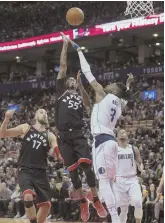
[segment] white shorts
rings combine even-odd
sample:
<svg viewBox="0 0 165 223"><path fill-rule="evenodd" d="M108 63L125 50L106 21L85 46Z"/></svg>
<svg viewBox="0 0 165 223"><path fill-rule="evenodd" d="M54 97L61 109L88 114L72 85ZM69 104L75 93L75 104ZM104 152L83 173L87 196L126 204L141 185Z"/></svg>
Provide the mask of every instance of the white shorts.
<svg viewBox="0 0 165 223"><path fill-rule="evenodd" d="M117 165L118 157L118 147L116 141L112 140L107 140L109 141L104 142L101 144L96 148L95 147L95 143L93 143L92 151L92 155L93 163L95 174L98 180L102 178L106 178L113 179L115 178Z"/></svg>
<svg viewBox="0 0 165 223"><path fill-rule="evenodd" d="M117 201L117 205L118 207L126 205L137 206L141 206L142 202L142 194L139 182L138 183L138 179L135 175L134 177L124 178L125 177L116 177L115 184L115 189Z"/></svg>

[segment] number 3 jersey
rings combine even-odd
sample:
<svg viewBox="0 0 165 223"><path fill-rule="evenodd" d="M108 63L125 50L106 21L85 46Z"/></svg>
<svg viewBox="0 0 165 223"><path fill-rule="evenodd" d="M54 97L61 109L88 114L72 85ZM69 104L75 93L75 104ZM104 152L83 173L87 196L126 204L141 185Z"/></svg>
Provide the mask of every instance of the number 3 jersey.
<svg viewBox="0 0 165 223"><path fill-rule="evenodd" d="M121 99L120 99L116 96L112 94L107 94L103 100L101 102L97 103L94 105L91 117L91 131L93 135L94 136L102 134L108 134L114 136L114 129L116 125L117 121L120 117L122 112L121 107L122 109L121 103Z"/></svg>
<svg viewBox="0 0 165 223"><path fill-rule="evenodd" d="M84 125L83 118L83 114L84 106L83 108L82 98L76 91L72 90L66 90L64 84L63 87L63 93L59 95L59 90L58 93L58 98L56 102L55 119L56 126L59 131L67 131L70 129L80 130ZM58 80L58 84L59 82L61 80Z"/></svg>
<svg viewBox="0 0 165 223"><path fill-rule="evenodd" d="M50 148L48 137L48 130L41 132L38 131L32 126L31 125L28 131L22 140L22 147L20 151L20 153L17 164L18 167L28 168L39 169L47 169L47 159Z"/></svg>

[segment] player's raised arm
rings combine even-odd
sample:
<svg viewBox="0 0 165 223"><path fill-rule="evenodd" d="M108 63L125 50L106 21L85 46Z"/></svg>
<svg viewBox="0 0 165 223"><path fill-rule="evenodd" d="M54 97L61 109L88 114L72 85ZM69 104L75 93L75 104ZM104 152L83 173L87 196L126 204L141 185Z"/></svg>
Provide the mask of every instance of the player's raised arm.
<svg viewBox="0 0 165 223"><path fill-rule="evenodd" d="M89 65L84 55L81 50L77 44L70 40L69 41L72 45L77 51L79 56L80 61L81 69L86 78L92 87L99 96L104 97L105 93L103 88L102 85L99 84L96 80L92 73Z"/></svg>
<svg viewBox="0 0 165 223"><path fill-rule="evenodd" d="M134 77L132 73L130 73L126 75L128 75L128 77L126 83L127 90L129 90L132 83L133 83L134 79Z"/></svg>
<svg viewBox="0 0 165 223"><path fill-rule="evenodd" d="M103 96L104 98L105 92L104 94L104 90L102 86L102 85L99 84L96 80L92 73L89 65L85 58L83 53L82 53L81 49L76 50L78 51L78 53L80 61L81 69L86 78L92 87L99 96Z"/></svg>
<svg viewBox="0 0 165 223"><path fill-rule="evenodd" d="M65 37L65 36L61 31L61 33L63 40L63 45L60 58L60 65L58 74L57 79L62 79L66 77L67 67L67 53L68 45L68 41Z"/></svg>
<svg viewBox="0 0 165 223"><path fill-rule="evenodd" d="M14 114L14 110L8 110L5 115L5 119L3 121L1 126L0 127L0 138L16 137L20 136L24 134L25 134L29 127L29 125L28 124L24 124L17 126L18 127L8 129L7 126L10 120L13 116Z"/></svg>
<svg viewBox="0 0 165 223"><path fill-rule="evenodd" d="M80 91L81 95L83 99L83 104L86 109L89 115L91 108L91 106L90 99L87 92L86 91L83 86L81 79L81 71L79 71L77 75L77 81L78 87Z"/></svg>
<svg viewBox="0 0 165 223"><path fill-rule="evenodd" d="M61 96L64 93L65 89L65 81L67 69L67 56L68 42L63 33L61 33L63 40L63 45L60 58L60 64L59 71L57 76L56 85L56 91L57 97Z"/></svg>

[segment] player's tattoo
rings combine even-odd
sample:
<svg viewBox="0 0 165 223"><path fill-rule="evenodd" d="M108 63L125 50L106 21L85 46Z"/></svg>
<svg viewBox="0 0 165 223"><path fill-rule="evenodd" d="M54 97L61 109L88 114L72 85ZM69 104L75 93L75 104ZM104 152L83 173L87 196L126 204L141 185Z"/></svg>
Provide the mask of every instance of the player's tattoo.
<svg viewBox="0 0 165 223"><path fill-rule="evenodd" d="M60 79L65 78L67 70L67 56L68 42L64 42L63 45L63 46L60 58L60 65L58 74L57 79Z"/></svg>

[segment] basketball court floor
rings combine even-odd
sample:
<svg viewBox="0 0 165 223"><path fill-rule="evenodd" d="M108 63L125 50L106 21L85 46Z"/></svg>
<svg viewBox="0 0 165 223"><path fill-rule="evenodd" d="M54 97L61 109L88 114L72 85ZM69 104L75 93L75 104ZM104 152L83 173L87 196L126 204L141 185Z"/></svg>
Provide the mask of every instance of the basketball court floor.
<svg viewBox="0 0 165 223"><path fill-rule="evenodd" d="M19 219L14 219L0 218L0 223L29 223L29 220ZM48 223L57 222L52 220L53 221L48 221L47 219L46 223ZM58 222L61 223L65 223L63 222Z"/></svg>

